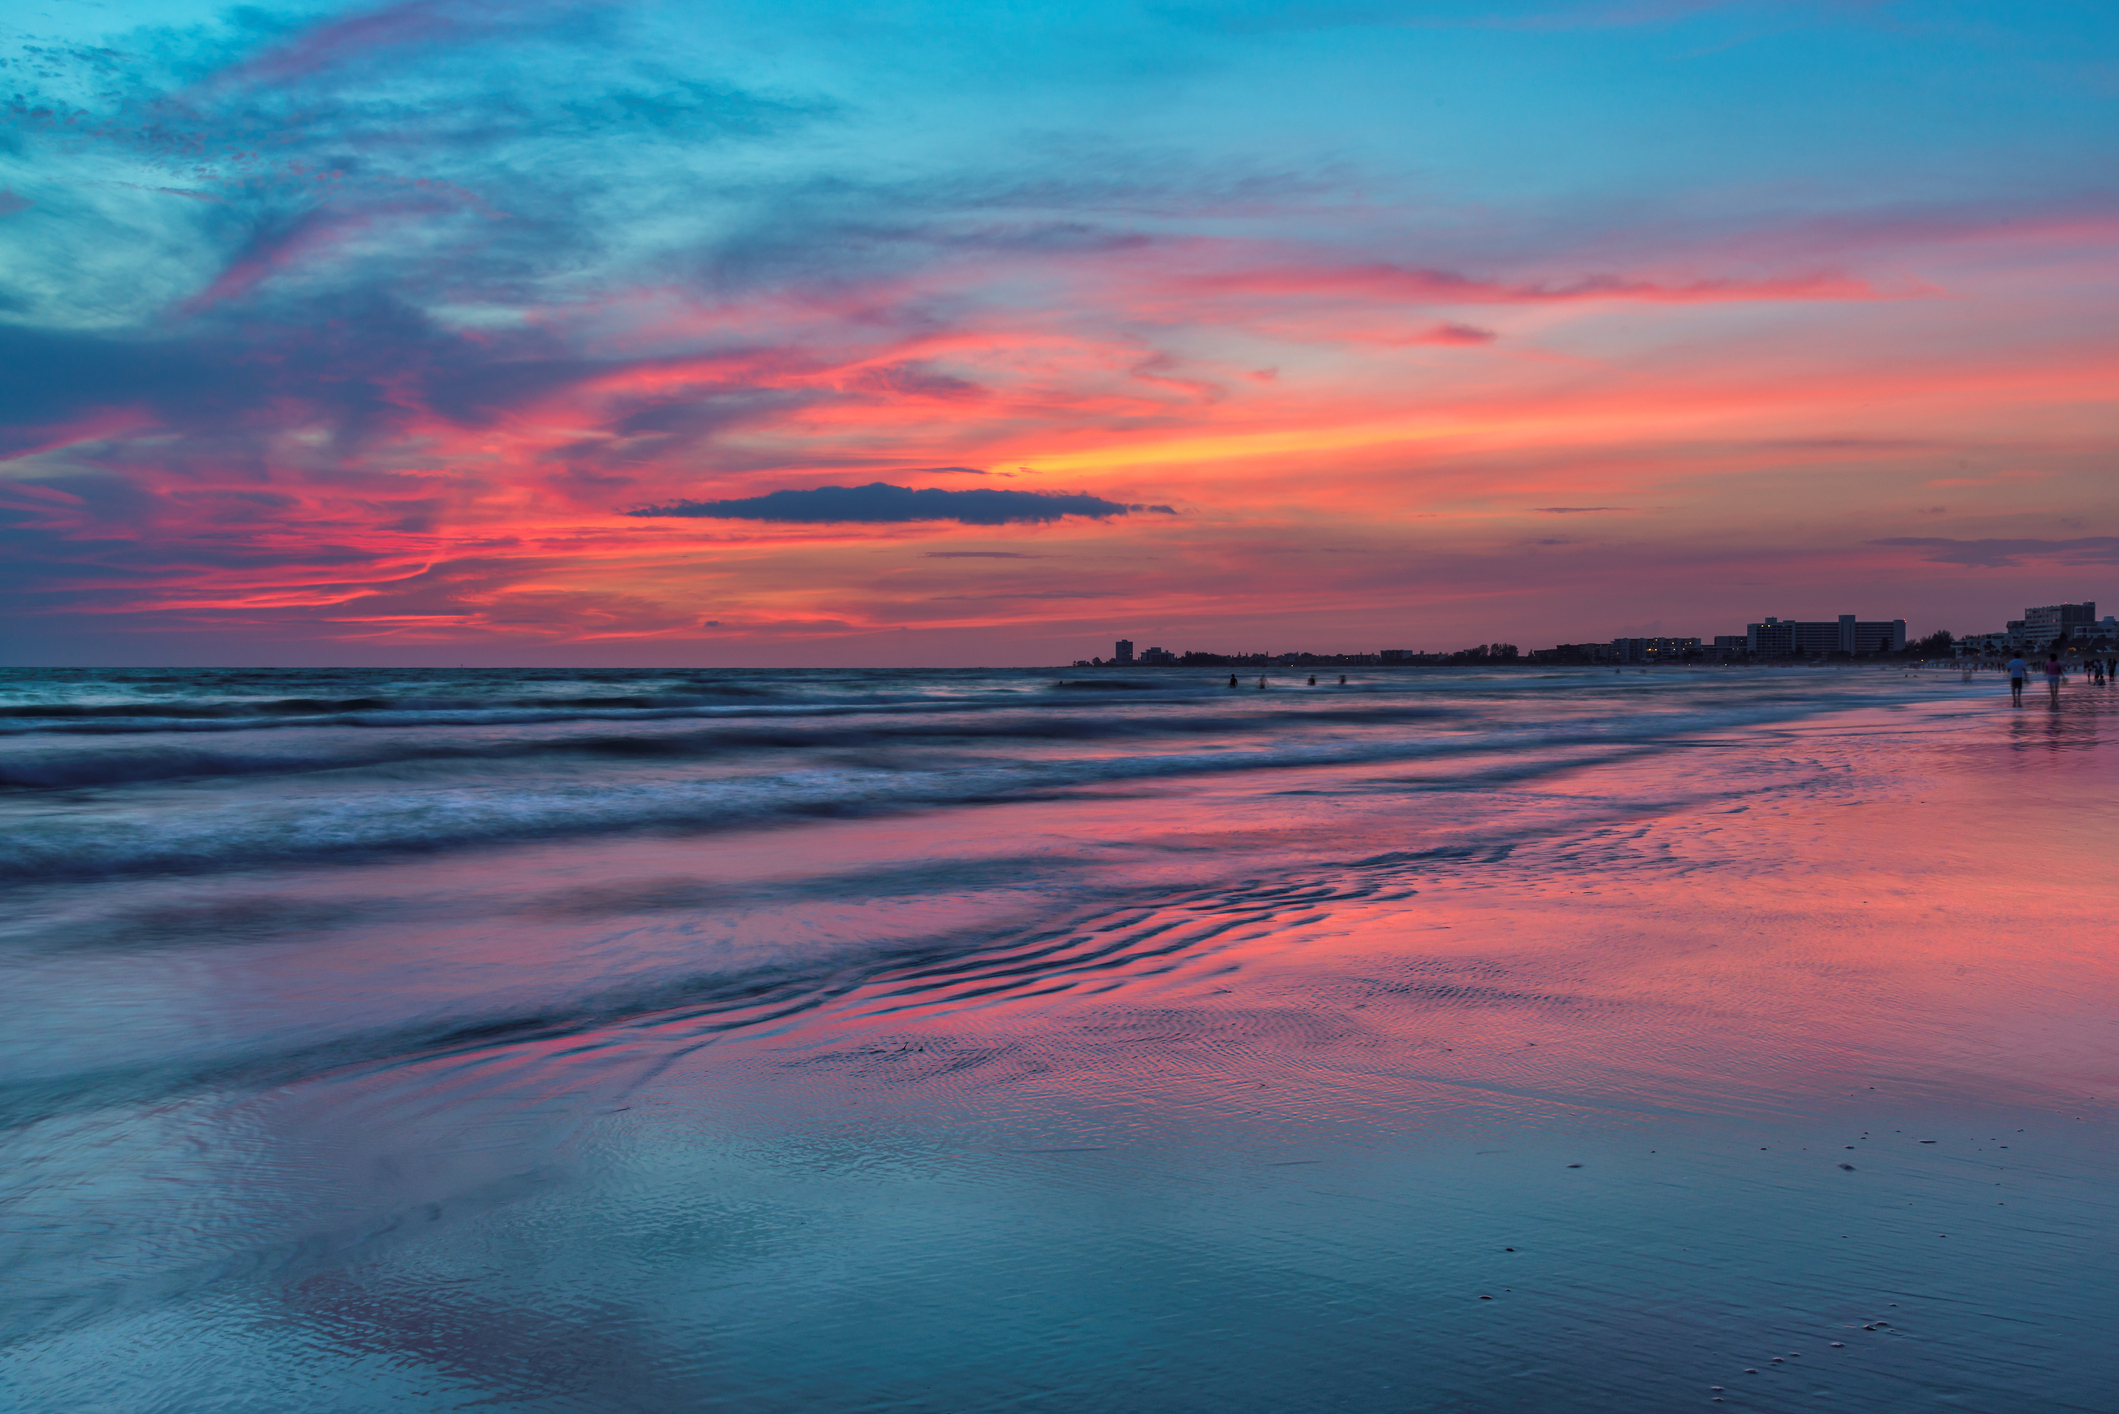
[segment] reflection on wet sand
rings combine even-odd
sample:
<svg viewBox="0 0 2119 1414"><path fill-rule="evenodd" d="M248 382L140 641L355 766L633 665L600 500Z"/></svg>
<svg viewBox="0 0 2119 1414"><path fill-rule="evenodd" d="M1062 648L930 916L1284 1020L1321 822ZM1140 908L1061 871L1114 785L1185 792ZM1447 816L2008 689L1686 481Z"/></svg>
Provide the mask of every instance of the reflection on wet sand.
<svg viewBox="0 0 2119 1414"><path fill-rule="evenodd" d="M1578 740L1414 760L1346 758L1024 798L920 818L872 815L752 832L549 843L319 872L140 880L40 898L8 935L15 991L40 1003L12 1044L8 1336L26 1408L914 1409L1664 1408L1716 1397L1749 1407L2098 1409L2119 1365L2092 1314L2119 1298L2109 1217L2115 981L2099 720L2119 699L2076 687L2020 711L1952 683L1922 699L1846 695L1824 712L1588 750Z"/></svg>

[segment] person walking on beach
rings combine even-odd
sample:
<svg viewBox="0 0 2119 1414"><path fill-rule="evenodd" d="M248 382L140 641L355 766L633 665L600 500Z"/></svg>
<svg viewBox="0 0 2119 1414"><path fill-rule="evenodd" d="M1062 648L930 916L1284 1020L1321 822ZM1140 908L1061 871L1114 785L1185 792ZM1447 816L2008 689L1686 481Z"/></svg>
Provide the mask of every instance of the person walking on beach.
<svg viewBox="0 0 2119 1414"><path fill-rule="evenodd" d="M2020 655L2012 658L2005 667L2010 679L2013 705L2021 706L2027 671L2027 666Z"/></svg>
<svg viewBox="0 0 2119 1414"><path fill-rule="evenodd" d="M2044 671L2049 691L2050 700L2054 705L2058 704L2063 671L2063 666L2055 654L2049 652L2048 658L2044 666Z"/></svg>

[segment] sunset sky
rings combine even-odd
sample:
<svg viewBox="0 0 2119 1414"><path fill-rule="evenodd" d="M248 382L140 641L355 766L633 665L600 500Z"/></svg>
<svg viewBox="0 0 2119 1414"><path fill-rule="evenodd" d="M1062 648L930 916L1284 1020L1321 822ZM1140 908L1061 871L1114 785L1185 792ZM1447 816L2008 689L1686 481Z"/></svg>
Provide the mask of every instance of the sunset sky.
<svg viewBox="0 0 2119 1414"><path fill-rule="evenodd" d="M1995 630L2033 601L2119 598L2119 15L2106 3L1746 3L1682 0L978 5L426 0L372 7L26 0L0 32L0 661L38 663L1037 665L1108 653L1114 636L1184 651L1358 651L1736 632L1759 615L1906 617L1913 632Z"/></svg>

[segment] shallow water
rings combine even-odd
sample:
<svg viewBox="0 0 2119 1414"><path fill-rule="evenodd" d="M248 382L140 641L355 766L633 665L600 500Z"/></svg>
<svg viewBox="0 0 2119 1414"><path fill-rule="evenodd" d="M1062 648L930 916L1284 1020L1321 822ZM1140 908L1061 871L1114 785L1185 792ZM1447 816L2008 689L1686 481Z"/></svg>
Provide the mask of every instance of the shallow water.
<svg viewBox="0 0 2119 1414"><path fill-rule="evenodd" d="M0 1120L0 1326L12 1397L23 1410L1599 1410L1679 1407L2051 1410L2111 1408L2116 1046L2110 770L2119 694L2078 684L2014 710L1986 676L1794 669L1655 673L1362 671L1347 686L1184 673L15 672L0 676Z"/></svg>

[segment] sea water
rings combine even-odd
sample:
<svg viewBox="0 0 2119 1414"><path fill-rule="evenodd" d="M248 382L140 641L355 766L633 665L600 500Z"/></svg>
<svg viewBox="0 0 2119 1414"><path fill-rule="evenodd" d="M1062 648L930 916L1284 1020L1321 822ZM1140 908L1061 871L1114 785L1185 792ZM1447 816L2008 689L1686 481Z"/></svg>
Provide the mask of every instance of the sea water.
<svg viewBox="0 0 2119 1414"><path fill-rule="evenodd" d="M2119 1399L2114 878L2116 693L2077 682L2014 707L1991 676L1862 668L1319 672L1074 671L7 671L0 696L0 1379L22 1411L1109 1411L1845 1409L2107 1410Z"/></svg>

